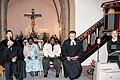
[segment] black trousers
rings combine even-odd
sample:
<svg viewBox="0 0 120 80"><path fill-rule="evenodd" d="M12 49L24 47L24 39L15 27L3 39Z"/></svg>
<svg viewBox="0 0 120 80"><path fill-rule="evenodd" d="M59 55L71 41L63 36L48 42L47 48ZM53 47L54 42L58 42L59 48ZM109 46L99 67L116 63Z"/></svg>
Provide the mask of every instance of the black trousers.
<svg viewBox="0 0 120 80"><path fill-rule="evenodd" d="M11 68L12 64L9 62L5 62L7 63L4 63L5 73L6 80L10 80L10 76L11 78L13 76L12 67Z"/></svg>
<svg viewBox="0 0 120 80"><path fill-rule="evenodd" d="M42 62L43 66L44 74L47 74L50 67L50 61L54 62L53 63L53 65L56 71L56 74L59 74L60 73L61 63L60 59L58 57L56 58L44 57Z"/></svg>
<svg viewBox="0 0 120 80"><path fill-rule="evenodd" d="M5 62L4 64L5 70L5 74L6 80L10 80L10 77L13 77L13 75L17 78L15 79L22 80L26 77L26 69L25 71L26 67L24 66L26 66L25 62L21 60L22 61L18 61L14 63L10 62Z"/></svg>
<svg viewBox="0 0 120 80"><path fill-rule="evenodd" d="M82 68L81 64L79 60L80 59L72 61L64 60L63 63L64 71L64 75L66 75L71 79L76 79L80 77L81 76Z"/></svg>

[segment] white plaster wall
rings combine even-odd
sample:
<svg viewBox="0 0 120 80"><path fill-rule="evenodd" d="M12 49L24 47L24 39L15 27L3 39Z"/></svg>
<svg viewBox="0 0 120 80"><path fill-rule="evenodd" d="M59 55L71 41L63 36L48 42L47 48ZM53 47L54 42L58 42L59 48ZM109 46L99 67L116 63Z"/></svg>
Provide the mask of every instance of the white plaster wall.
<svg viewBox="0 0 120 80"><path fill-rule="evenodd" d="M75 0L75 29L78 37L80 34L81 34L94 24L103 17L103 9L101 8L101 4L104 2L111 1L109 0ZM95 59L96 61L97 56L97 52L95 53L82 63L82 65L89 65L92 60ZM100 54L104 54L100 57L103 57L107 54L106 45L104 45L100 50Z"/></svg>
<svg viewBox="0 0 120 80"><path fill-rule="evenodd" d="M29 18L25 17L24 16L25 13L30 13L33 8L35 9L35 13L39 13L42 14L42 17L38 18L36 18L36 27L37 25L39 29L42 29L38 32L47 32L51 34L55 34L59 35L59 26L57 16L54 5L52 1L53 0L9 0L8 6L7 19L7 23L8 29L10 29L14 31L14 34L18 34L21 31L25 32L23 33L25 34L29 33L24 30L29 27L31 24L31 20Z"/></svg>
<svg viewBox="0 0 120 80"><path fill-rule="evenodd" d="M108 59L107 55L108 57L107 48L107 42L106 44L102 46L99 50L99 57L100 63L107 63L107 57ZM84 65L88 65L92 62L93 58L96 62L97 60L98 54L98 50L88 58L81 64Z"/></svg>
<svg viewBox="0 0 120 80"><path fill-rule="evenodd" d="M101 8L101 4L104 2L111 1L109 0L75 0L75 29L77 33L77 37L78 36L85 31L99 20L103 17L103 9Z"/></svg>

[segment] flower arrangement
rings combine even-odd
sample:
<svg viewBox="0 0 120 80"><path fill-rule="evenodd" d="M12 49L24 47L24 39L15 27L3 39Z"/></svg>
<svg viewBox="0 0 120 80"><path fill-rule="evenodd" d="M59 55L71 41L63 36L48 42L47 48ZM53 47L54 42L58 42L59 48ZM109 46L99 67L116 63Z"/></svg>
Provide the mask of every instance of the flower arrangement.
<svg viewBox="0 0 120 80"><path fill-rule="evenodd" d="M96 62L97 61L93 60L92 61L88 67L87 72L89 75L93 75L94 70Z"/></svg>

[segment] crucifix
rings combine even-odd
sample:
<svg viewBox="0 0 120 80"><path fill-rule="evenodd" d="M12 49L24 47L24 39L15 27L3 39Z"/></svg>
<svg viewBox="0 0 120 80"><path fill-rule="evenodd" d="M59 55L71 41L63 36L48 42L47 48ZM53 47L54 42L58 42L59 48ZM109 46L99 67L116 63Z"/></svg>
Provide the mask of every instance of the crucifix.
<svg viewBox="0 0 120 80"><path fill-rule="evenodd" d="M24 16L30 18L31 20L31 25L33 34L35 31L34 32L35 22L35 18L43 16L40 14L35 14L35 9L33 9L32 8L31 13L24 14Z"/></svg>

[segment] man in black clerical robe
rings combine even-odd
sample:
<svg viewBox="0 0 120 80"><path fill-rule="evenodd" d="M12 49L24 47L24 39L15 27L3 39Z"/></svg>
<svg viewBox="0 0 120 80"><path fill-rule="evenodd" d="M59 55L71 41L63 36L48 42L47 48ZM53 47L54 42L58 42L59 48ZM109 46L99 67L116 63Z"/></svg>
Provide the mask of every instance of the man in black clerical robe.
<svg viewBox="0 0 120 80"><path fill-rule="evenodd" d="M81 61L80 63L81 57L82 55L84 51L83 52L83 47L81 41L77 39L76 38L76 32L74 31L70 31L69 34L69 39L65 40L62 46L62 54L61 52L63 62L64 72L64 76L65 78L69 77L71 79L69 80L73 80L79 78L81 74L82 70Z"/></svg>
<svg viewBox="0 0 120 80"><path fill-rule="evenodd" d="M109 55L112 53L116 51L120 51L120 39L118 39L118 32L115 30L114 29L111 33L112 38L109 40L108 40L107 44L108 58L108 62L116 61L119 60L119 55L120 54L116 55L113 54L118 54L116 53L112 54L114 55Z"/></svg>
<svg viewBox="0 0 120 80"><path fill-rule="evenodd" d="M6 39L1 41L0 44L0 56L1 54L4 60L2 61L4 61L3 64L4 62L5 74L6 80L12 80L13 78L13 74L17 80L22 80L26 77L26 73L25 69L26 63L25 65L24 58L22 52L22 50L19 44L16 40L13 40L13 34L11 30L8 30L6 33Z"/></svg>

